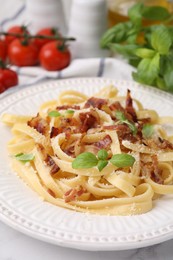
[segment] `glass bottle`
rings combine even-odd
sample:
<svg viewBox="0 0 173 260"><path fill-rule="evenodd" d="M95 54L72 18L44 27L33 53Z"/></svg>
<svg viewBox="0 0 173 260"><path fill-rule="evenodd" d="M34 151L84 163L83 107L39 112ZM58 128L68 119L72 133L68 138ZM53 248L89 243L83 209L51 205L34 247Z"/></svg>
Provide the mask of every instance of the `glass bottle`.
<svg viewBox="0 0 173 260"><path fill-rule="evenodd" d="M136 3L141 2L142 2L146 5L151 6L161 6L167 8L171 13L173 10L173 1L169 0L107 0L108 8L108 19L109 25L110 27L120 22L123 22L128 21L128 16L127 18L128 10L128 9Z"/></svg>

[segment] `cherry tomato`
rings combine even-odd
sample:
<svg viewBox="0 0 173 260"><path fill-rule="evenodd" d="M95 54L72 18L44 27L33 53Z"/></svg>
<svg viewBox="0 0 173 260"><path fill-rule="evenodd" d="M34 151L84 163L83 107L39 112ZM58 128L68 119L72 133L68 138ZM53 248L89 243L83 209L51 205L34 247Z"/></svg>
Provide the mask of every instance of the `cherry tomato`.
<svg viewBox="0 0 173 260"><path fill-rule="evenodd" d="M63 69L69 65L71 60L71 56L70 52L67 47L63 46L62 45L60 42L55 41L53 42L47 43L47 44L43 46L40 52L39 57L40 62L42 67L50 71L62 70Z"/></svg>
<svg viewBox="0 0 173 260"><path fill-rule="evenodd" d="M0 68L0 93L4 92L7 89L13 86L16 86L18 83L18 78L17 74L13 70L6 68Z"/></svg>
<svg viewBox="0 0 173 260"><path fill-rule="evenodd" d="M8 56L11 63L17 66L32 66L37 64L38 60L38 49L36 45L30 40L29 39L27 43L22 41L18 39L16 39L9 45L8 52Z"/></svg>
<svg viewBox="0 0 173 260"><path fill-rule="evenodd" d="M45 36L54 36L56 35L60 37L61 36L57 29L55 28L44 28L40 30L36 33L36 36L42 35ZM54 39L42 39L36 38L35 40L34 38L34 43L36 44L39 49L41 49L43 45L44 45L50 42L54 41Z"/></svg>
<svg viewBox="0 0 173 260"><path fill-rule="evenodd" d="M7 47L4 40L0 40L0 60L1 58L4 62L6 60L7 54Z"/></svg>
<svg viewBox="0 0 173 260"><path fill-rule="evenodd" d="M15 25L17 26L14 26L10 28L9 28L7 32L9 33L20 34L20 35L25 34L23 33L29 34L29 32L25 26L21 26ZM7 46L14 40L17 38L14 36L9 36L9 35L5 37L5 39Z"/></svg>

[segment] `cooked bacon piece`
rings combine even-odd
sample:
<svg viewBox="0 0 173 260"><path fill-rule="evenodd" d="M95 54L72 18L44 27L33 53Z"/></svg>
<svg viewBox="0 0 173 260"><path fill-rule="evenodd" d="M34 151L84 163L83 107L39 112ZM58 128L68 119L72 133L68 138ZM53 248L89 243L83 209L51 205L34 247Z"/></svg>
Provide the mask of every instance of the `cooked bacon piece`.
<svg viewBox="0 0 173 260"><path fill-rule="evenodd" d="M115 111L121 111L125 113L125 110L122 106L119 101L116 101L114 102L109 106L110 110Z"/></svg>
<svg viewBox="0 0 173 260"><path fill-rule="evenodd" d="M153 155L151 156L153 165L153 171L151 173L151 179L155 181L155 182L159 184L163 184L163 180L161 176L161 172L158 166L158 160L157 155Z"/></svg>
<svg viewBox="0 0 173 260"><path fill-rule="evenodd" d="M151 139L147 139L143 140L143 143L151 148L156 150L160 149L167 150L173 150L173 144L167 140L163 139L159 137L158 140Z"/></svg>
<svg viewBox="0 0 173 260"><path fill-rule="evenodd" d="M56 109L59 110L65 110L69 109L80 110L80 106L76 105L63 105L61 106L57 106Z"/></svg>
<svg viewBox="0 0 173 260"><path fill-rule="evenodd" d="M172 143L165 139L163 139L159 137L159 138L158 142L159 140L158 144L159 148L164 149L169 149L173 150L173 143Z"/></svg>
<svg viewBox="0 0 173 260"><path fill-rule="evenodd" d="M29 121L28 120L27 125L35 129L40 133L44 135L45 135L48 129L48 125L45 119L41 118L39 114L37 114L37 116L33 118Z"/></svg>
<svg viewBox="0 0 173 260"><path fill-rule="evenodd" d="M104 149L109 148L109 147L112 142L112 140L109 135L107 135L103 138L104 139L94 143L94 146L98 147L100 149Z"/></svg>
<svg viewBox="0 0 173 260"><path fill-rule="evenodd" d="M64 149L64 152L68 155L72 157L75 157L74 146L71 146L66 149Z"/></svg>
<svg viewBox="0 0 173 260"><path fill-rule="evenodd" d="M133 143L134 143L140 139L138 136L134 136L131 131L129 127L127 126L129 125L123 124L118 124L116 125L104 126L103 129L112 130L116 130L118 136L121 142L121 140L127 140Z"/></svg>
<svg viewBox="0 0 173 260"><path fill-rule="evenodd" d="M54 192L50 189L47 189L47 191L51 196L55 198L56 196Z"/></svg>
<svg viewBox="0 0 173 260"><path fill-rule="evenodd" d="M134 122L137 122L137 116L135 110L133 106L133 101L131 97L130 90L127 90L126 105L126 112L131 115Z"/></svg>
<svg viewBox="0 0 173 260"><path fill-rule="evenodd" d="M45 161L46 164L51 167L50 175L51 174L52 175L58 172L60 169L59 167L52 158L51 156L47 155L44 161Z"/></svg>
<svg viewBox="0 0 173 260"><path fill-rule="evenodd" d="M107 101L106 99L96 98L97 97L92 97L88 99L84 106L84 108L89 108L91 106L95 108L101 109L103 105L107 105Z"/></svg>
<svg viewBox="0 0 173 260"><path fill-rule="evenodd" d="M57 127L52 127L50 135L50 139L51 138L55 137L61 133L65 133L66 139L69 139L71 136L71 128L69 127L61 127L55 128Z"/></svg>
<svg viewBox="0 0 173 260"><path fill-rule="evenodd" d="M56 137L58 134L62 133L62 129L60 128L52 127L50 135L50 138Z"/></svg>
<svg viewBox="0 0 173 260"><path fill-rule="evenodd" d="M73 189L68 190L64 195L65 202L67 203L75 200L79 197L84 193L86 192L86 189L85 189L81 186L78 187Z"/></svg>
<svg viewBox="0 0 173 260"><path fill-rule="evenodd" d="M84 113L80 113L79 116L80 120L82 124L80 128L80 132L83 133L83 132L87 132L88 129L97 127L100 122L98 122L98 120L101 121L100 120L96 111L92 110L91 111Z"/></svg>
<svg viewBox="0 0 173 260"><path fill-rule="evenodd" d="M63 132L65 132L65 136L67 140L70 139L72 132L70 127L66 128L65 129L64 127Z"/></svg>

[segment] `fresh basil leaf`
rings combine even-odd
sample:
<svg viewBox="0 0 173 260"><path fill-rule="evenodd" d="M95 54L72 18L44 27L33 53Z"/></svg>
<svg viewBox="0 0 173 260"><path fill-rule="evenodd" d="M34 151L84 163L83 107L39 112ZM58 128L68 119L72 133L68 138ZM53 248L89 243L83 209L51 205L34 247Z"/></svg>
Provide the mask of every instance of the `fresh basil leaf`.
<svg viewBox="0 0 173 260"><path fill-rule="evenodd" d="M128 58L128 57L131 58L134 56L135 58L135 52L139 47L139 45L133 44L124 45L120 44L112 44L111 43L110 48L112 51L116 51L121 54Z"/></svg>
<svg viewBox="0 0 173 260"><path fill-rule="evenodd" d="M154 126L150 124L145 124L142 129L142 133L144 138L149 138L153 135L154 131Z"/></svg>
<svg viewBox="0 0 173 260"><path fill-rule="evenodd" d="M124 123L128 125L134 136L135 134L136 136L137 130L137 128L134 123L129 122L131 121L125 120Z"/></svg>
<svg viewBox="0 0 173 260"><path fill-rule="evenodd" d="M99 160L97 167L98 167L99 171L103 171L101 170L103 169L107 166L108 162L107 160Z"/></svg>
<svg viewBox="0 0 173 260"><path fill-rule="evenodd" d="M137 68L137 73L134 73L132 74L134 79L139 82L142 83L150 85L152 85L158 76L159 72L160 64L160 56L158 52L152 59L150 58L148 58L142 59Z"/></svg>
<svg viewBox="0 0 173 260"><path fill-rule="evenodd" d="M172 43L172 36L169 31L167 27L163 25L160 25L154 30L151 36L151 43L152 47L156 50L161 54L164 55L168 54L170 48Z"/></svg>
<svg viewBox="0 0 173 260"><path fill-rule="evenodd" d="M61 112L60 114L59 112L55 110L56 111L52 111L48 113L48 116L51 117L57 117L61 116Z"/></svg>
<svg viewBox="0 0 173 260"><path fill-rule="evenodd" d="M153 58L156 53L155 51L150 49L144 48L139 48L135 50L135 54L140 57L143 58Z"/></svg>
<svg viewBox="0 0 173 260"><path fill-rule="evenodd" d="M116 116L116 120L117 119L121 122L119 123L124 123L128 125L133 134L136 135L137 131L137 128L134 123L133 123L128 120L127 119L125 115L122 111L116 111L115 116Z"/></svg>
<svg viewBox="0 0 173 260"><path fill-rule="evenodd" d="M91 168L97 165L98 164L98 160L94 154L90 152L85 152L83 153L82 153L76 157L72 163L72 168L75 169L84 169Z"/></svg>
<svg viewBox="0 0 173 260"><path fill-rule="evenodd" d="M125 114L121 111L116 111L115 116L117 117L115 118L121 121L127 120L126 119Z"/></svg>
<svg viewBox="0 0 173 260"><path fill-rule="evenodd" d="M158 20L159 21L163 21L169 18L170 18L171 15L167 9L163 7L159 6L144 6L142 12L142 16L148 20L154 21Z"/></svg>
<svg viewBox="0 0 173 260"><path fill-rule="evenodd" d="M35 156L32 154L27 154L22 153L15 155L15 158L20 161L24 162L28 162L34 160Z"/></svg>
<svg viewBox="0 0 173 260"><path fill-rule="evenodd" d="M132 26L132 23L130 22L126 22L124 23L120 23L109 29L108 29L102 37L100 42L100 46L103 48L109 48L109 45L112 43L117 43L125 41L127 37L127 34L129 30Z"/></svg>
<svg viewBox="0 0 173 260"><path fill-rule="evenodd" d="M144 7L143 3L138 3L134 5L128 10L128 15L131 21L135 24L141 24L142 20L142 11Z"/></svg>
<svg viewBox="0 0 173 260"><path fill-rule="evenodd" d="M131 166L133 166L134 162L135 162L135 158L132 156L128 154L115 154L117 155L113 155L110 161L112 164L119 168Z"/></svg>
<svg viewBox="0 0 173 260"><path fill-rule="evenodd" d="M74 114L75 111L73 110L66 110L65 113L70 114Z"/></svg>
<svg viewBox="0 0 173 260"><path fill-rule="evenodd" d="M164 76L164 80L166 87L164 90L171 92L173 92L173 70L171 71L167 71Z"/></svg>
<svg viewBox="0 0 173 260"><path fill-rule="evenodd" d="M172 54L166 55L162 55L160 61L160 73L162 76L169 71L170 73L173 69L173 52Z"/></svg>
<svg viewBox="0 0 173 260"><path fill-rule="evenodd" d="M108 153L105 149L101 149L98 153L97 155L99 160L106 160L108 157Z"/></svg>
<svg viewBox="0 0 173 260"><path fill-rule="evenodd" d="M167 86L166 88L166 84L163 78L159 77L156 79L156 84L158 88L162 90L166 90Z"/></svg>

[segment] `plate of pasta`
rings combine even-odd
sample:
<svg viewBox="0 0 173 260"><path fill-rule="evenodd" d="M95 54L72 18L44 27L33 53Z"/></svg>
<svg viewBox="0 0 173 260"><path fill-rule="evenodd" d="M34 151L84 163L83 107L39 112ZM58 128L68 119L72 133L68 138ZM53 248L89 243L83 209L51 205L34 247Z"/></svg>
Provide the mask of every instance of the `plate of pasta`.
<svg viewBox="0 0 173 260"><path fill-rule="evenodd" d="M121 250L142 247L155 244L173 238L173 119L172 115L173 97L159 90L131 82L100 78L79 78L49 82L24 89L3 98L0 104L1 121L0 126L0 147L1 151L0 166L0 219L14 228L26 234L47 242L68 247L86 250Z"/></svg>

